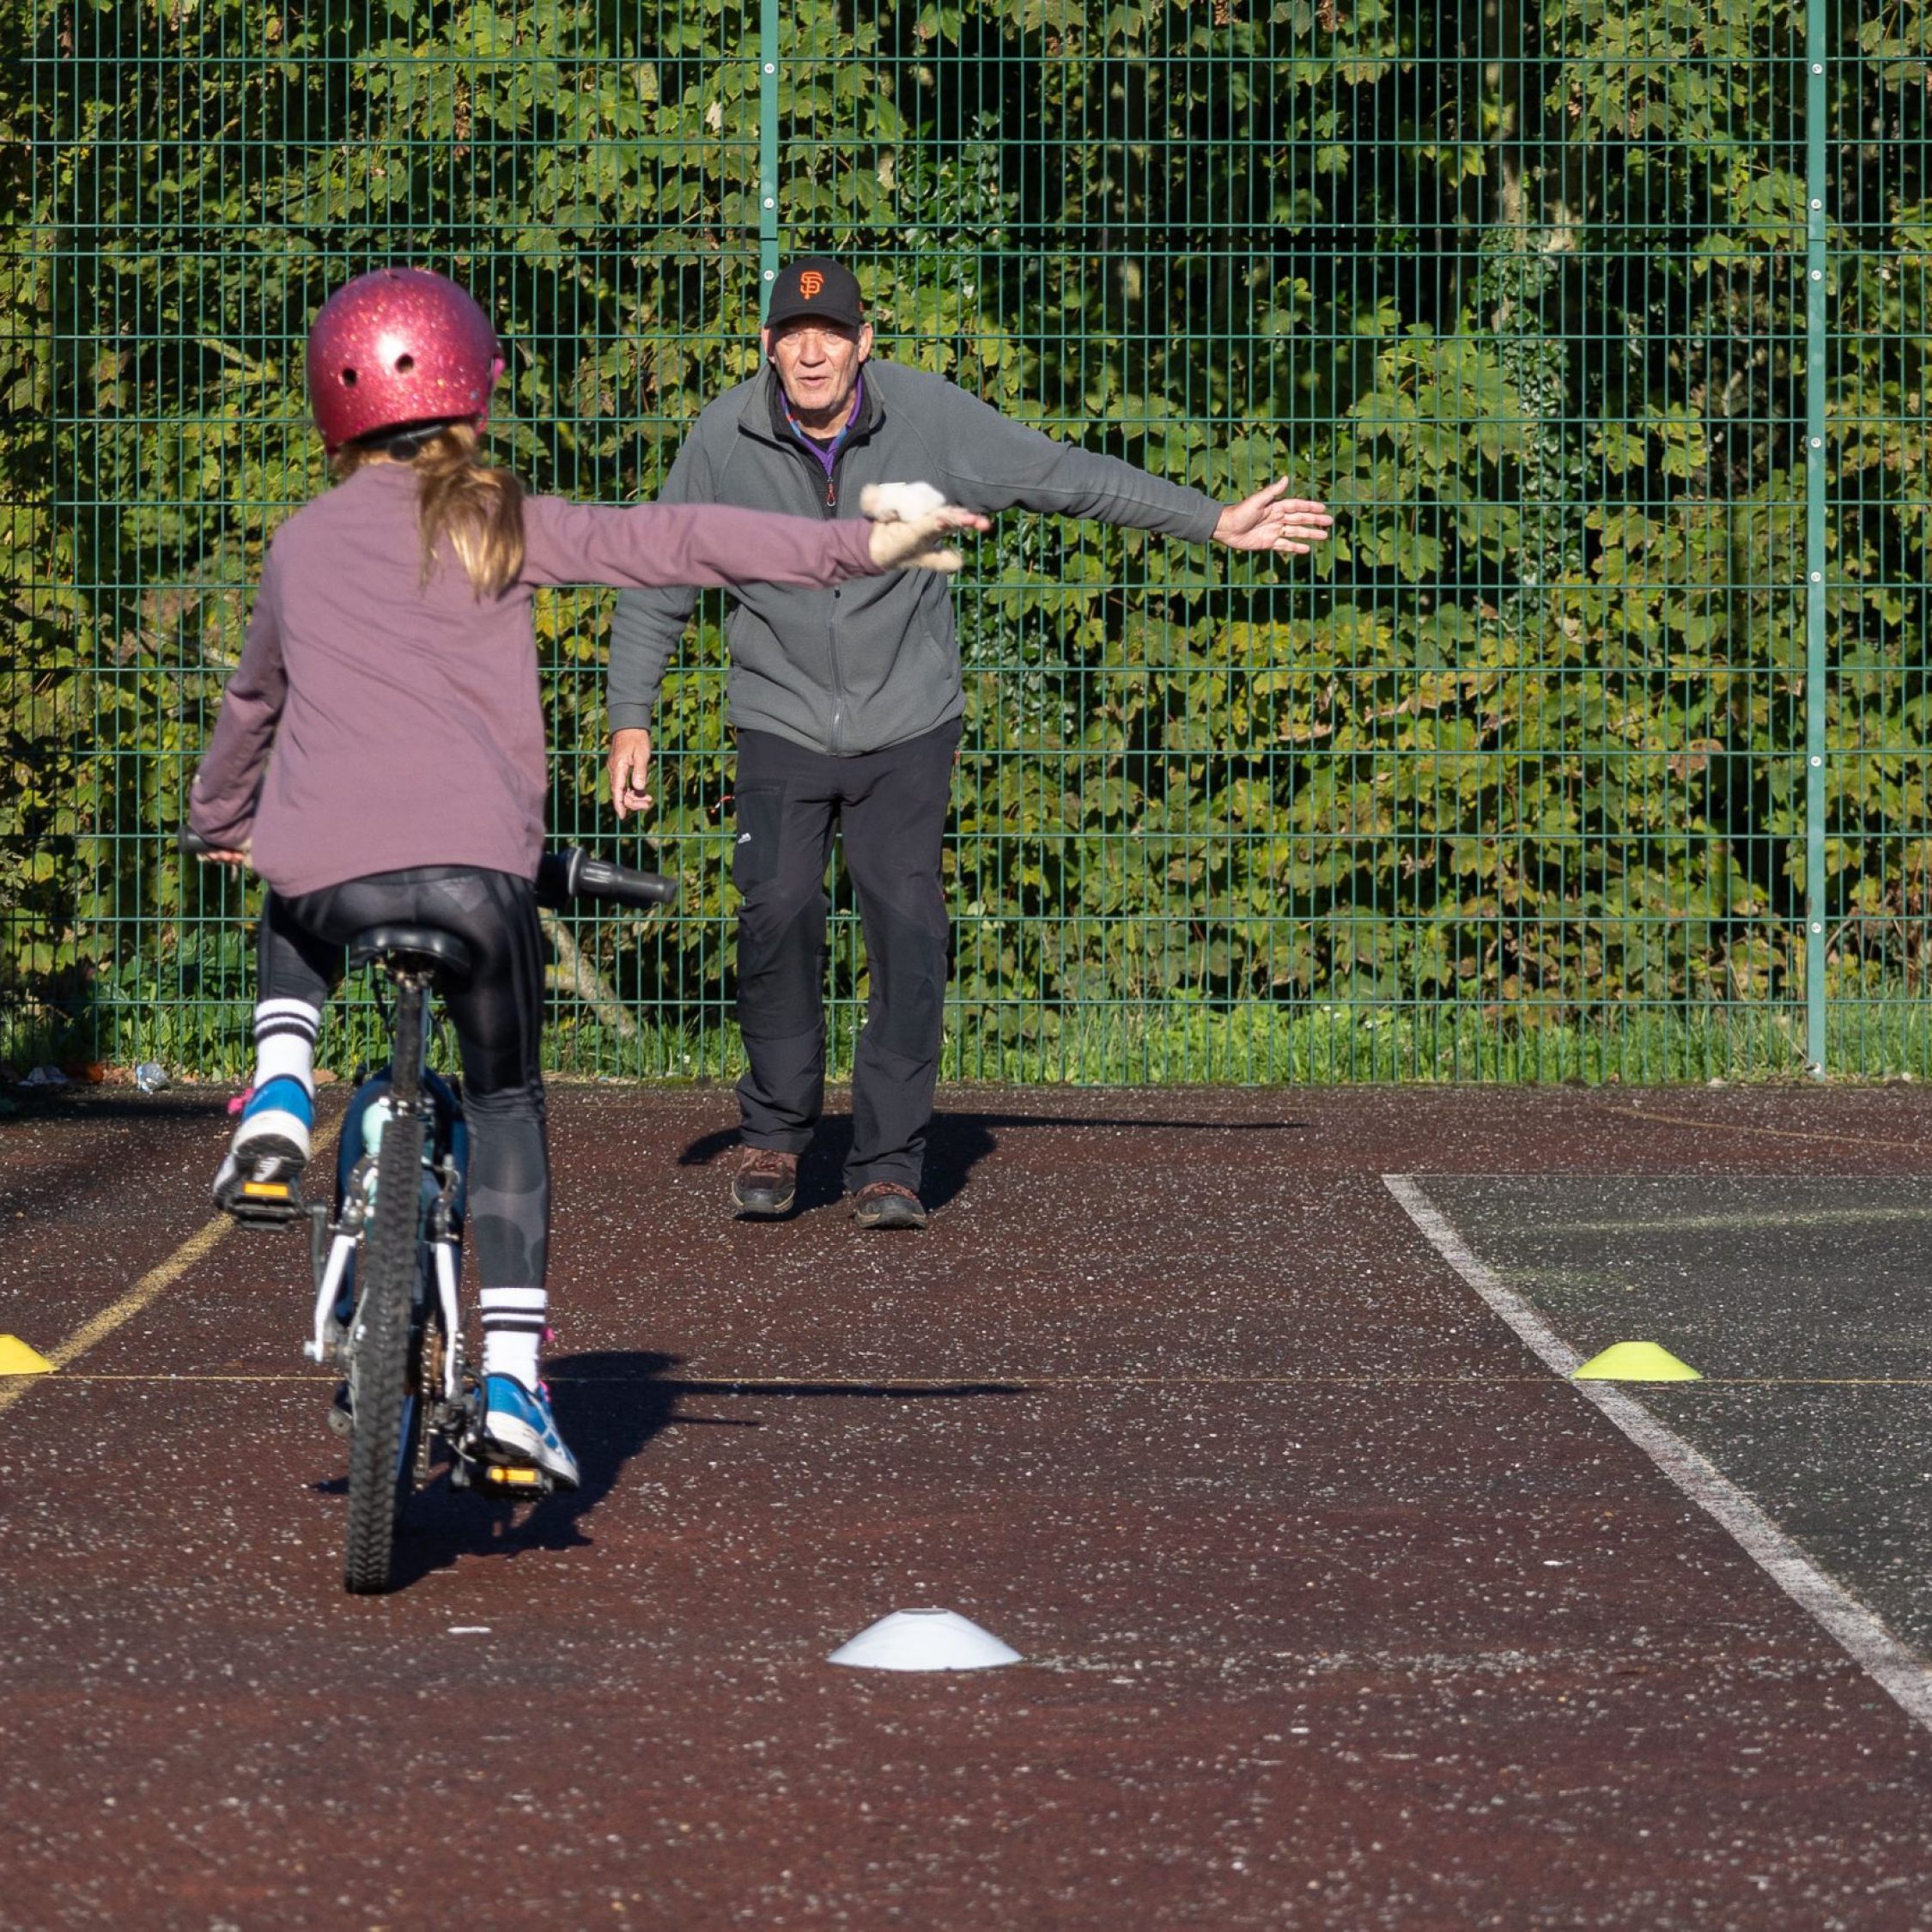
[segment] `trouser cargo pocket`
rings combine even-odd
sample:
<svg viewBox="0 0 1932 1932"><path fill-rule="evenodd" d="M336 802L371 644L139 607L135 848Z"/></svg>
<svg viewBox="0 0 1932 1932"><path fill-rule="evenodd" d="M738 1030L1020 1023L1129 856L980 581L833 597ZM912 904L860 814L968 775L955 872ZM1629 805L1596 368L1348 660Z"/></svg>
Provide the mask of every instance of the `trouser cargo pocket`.
<svg viewBox="0 0 1932 1932"><path fill-rule="evenodd" d="M780 853L782 792L777 788L738 789L735 796L735 832L732 873L733 884L740 894L747 895L777 875Z"/></svg>

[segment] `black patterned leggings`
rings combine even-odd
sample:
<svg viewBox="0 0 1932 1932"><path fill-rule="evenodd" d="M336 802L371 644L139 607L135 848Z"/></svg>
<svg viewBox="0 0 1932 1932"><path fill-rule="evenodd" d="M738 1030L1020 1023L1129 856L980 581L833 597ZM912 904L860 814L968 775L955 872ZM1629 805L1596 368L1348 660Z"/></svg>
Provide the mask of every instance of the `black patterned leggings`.
<svg viewBox="0 0 1932 1932"><path fill-rule="evenodd" d="M550 1176L539 1045L543 1014L544 945L531 884L514 875L474 867L431 866L372 875L295 896L266 894L259 933L258 999L292 999L321 1008L346 969L346 944L360 929L380 923L422 924L452 933L469 946L475 968L469 982L442 995L458 1037L471 1141L468 1212L481 1287L544 1285L550 1218Z"/></svg>

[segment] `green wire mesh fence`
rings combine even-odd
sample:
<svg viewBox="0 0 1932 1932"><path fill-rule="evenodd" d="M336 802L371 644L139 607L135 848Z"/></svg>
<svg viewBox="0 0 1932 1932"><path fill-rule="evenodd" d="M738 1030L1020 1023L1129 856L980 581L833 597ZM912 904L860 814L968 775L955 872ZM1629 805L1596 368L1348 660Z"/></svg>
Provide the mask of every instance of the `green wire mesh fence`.
<svg viewBox="0 0 1932 1932"><path fill-rule="evenodd" d="M346 276L393 259L443 267L479 295L513 349L495 445L537 488L616 501L652 493L702 404L755 369L762 285L786 254L833 249L860 271L886 355L939 370L1012 415L1230 500L1278 475L1340 513L1329 554L1280 564L1015 513L981 543L957 592L969 707L947 865L957 923L949 1073L1094 1081L1617 1078L1922 1069L1932 867L1926 745L1928 105L1932 26L1925 0L1803 9L1765 0L1482 0L920 6L501 0L497 6L0 0L13 39L3 315L7 793L0 802L4 1051L233 1072L245 1057L251 888L180 867L168 838L240 642L265 533L325 482L301 395L301 336L319 300ZM661 705L654 821L619 831L601 793L604 597L580 592L541 601L557 833L683 876L674 919L580 918L556 926L554 1064L583 1072L720 1073L734 1060L721 609L708 598ZM864 949L841 886L829 968L839 1053L863 1017Z"/></svg>

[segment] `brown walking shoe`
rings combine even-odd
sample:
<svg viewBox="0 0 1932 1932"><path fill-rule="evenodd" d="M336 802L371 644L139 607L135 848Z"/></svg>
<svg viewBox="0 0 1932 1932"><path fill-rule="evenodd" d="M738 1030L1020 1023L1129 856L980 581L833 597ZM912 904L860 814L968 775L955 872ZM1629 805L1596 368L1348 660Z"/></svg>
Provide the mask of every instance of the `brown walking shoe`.
<svg viewBox="0 0 1932 1932"><path fill-rule="evenodd" d="M749 1146L743 1150L732 1184L732 1199L739 1215L745 1218L775 1218L784 1216L794 1202L799 1156L779 1150Z"/></svg>
<svg viewBox="0 0 1932 1932"><path fill-rule="evenodd" d="M915 1191L901 1184L882 1181L865 1184L852 1198L851 1213L860 1227L867 1229L916 1230L927 1225L927 1214Z"/></svg>

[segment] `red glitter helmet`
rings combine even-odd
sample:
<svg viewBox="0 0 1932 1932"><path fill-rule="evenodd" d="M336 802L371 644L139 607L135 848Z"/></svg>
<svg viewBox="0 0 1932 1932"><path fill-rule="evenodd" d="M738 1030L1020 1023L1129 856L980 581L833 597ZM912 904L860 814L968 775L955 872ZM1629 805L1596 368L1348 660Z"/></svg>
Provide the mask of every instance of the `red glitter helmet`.
<svg viewBox="0 0 1932 1932"><path fill-rule="evenodd" d="M479 305L454 282L428 270L390 267L350 280L327 300L312 324L307 343L307 382L313 415L331 455L345 444L386 429L440 421L487 420L490 393L504 366L493 326Z"/></svg>

